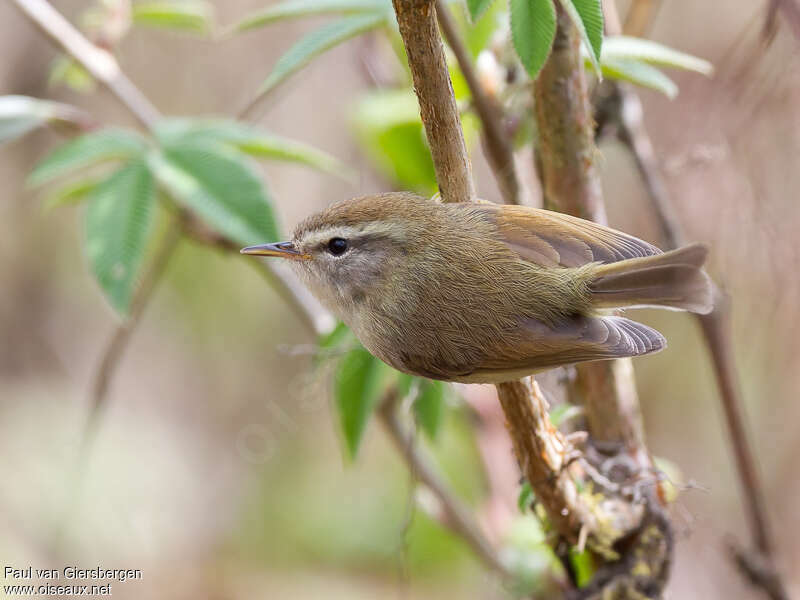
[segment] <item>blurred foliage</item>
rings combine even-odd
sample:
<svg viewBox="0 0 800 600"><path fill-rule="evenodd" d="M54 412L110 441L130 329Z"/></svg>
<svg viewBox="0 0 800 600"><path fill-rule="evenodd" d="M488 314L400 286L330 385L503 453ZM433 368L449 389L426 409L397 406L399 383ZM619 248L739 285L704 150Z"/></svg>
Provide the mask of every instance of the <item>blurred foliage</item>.
<svg viewBox="0 0 800 600"><path fill-rule="evenodd" d="M349 173L335 159L315 149L291 140L260 132L252 127L232 121L200 119L167 119L157 125L152 139L132 130L108 128L82 135L60 146L37 164L29 178L30 184L39 185L64 177L72 178L56 192L48 204L78 203L88 198L86 237L87 253L94 275L113 307L123 316L127 315L148 242L156 202L162 197L168 199L166 207L172 209L173 203L195 213L214 229L238 244L244 245L277 239L279 231L273 209L274 202L266 185L250 164L248 155L292 162L329 172ZM109 162L123 163L118 169L103 179L81 176L83 170ZM158 196L155 184L166 195Z"/></svg>
<svg viewBox="0 0 800 600"><path fill-rule="evenodd" d="M316 365L326 368L333 364L333 386L335 407L344 448L348 459L354 459L357 455L367 424L372 414L390 389L398 397L408 399L412 404L414 416L420 429L432 440L436 439L445 417L447 398L450 394L449 386L445 383L407 375L394 370L368 352L346 325L340 322L333 331L319 339L319 358Z"/></svg>
<svg viewBox="0 0 800 600"><path fill-rule="evenodd" d="M251 161L261 159L291 162L352 180L353 169L316 148L262 131L246 122L215 118L176 117L162 120L146 135L130 129L87 127L74 107L21 96L0 96L0 142L10 141L40 126L69 123L85 133L60 145L37 164L28 178L31 185L59 184L48 192L47 207L85 203L84 247L89 268L107 300L121 317L127 316L158 232L177 211L196 217L232 243L246 245L280 238L273 194ZM290 561L293 553L314 556L331 565L360 564L387 570L396 568L399 532L407 546L402 550L412 573L437 573L443 565L458 565L473 559L464 546L423 511L408 511L421 503L404 483L399 464L392 475L371 481L372 493L362 500L338 473L295 473L290 461L274 460L265 469L270 472L246 508L239 536L256 557ZM370 162L395 186L431 195L437 190L435 174L390 0L285 0L244 18L225 33L238 34L294 19L322 16L332 20L302 36L277 60L255 96L259 100L331 48L364 34L384 37L396 60L394 77L357 97L350 117L356 138ZM555 1L567 12L582 36L586 67L605 76L656 89L672 98L678 89L659 66L710 73L709 63L647 40L604 36L600 0L467 0L465 13L457 3L451 3L471 56L487 58L497 72L480 72L482 82L499 101L510 105L525 87L508 85L501 73L502 45L510 47L530 78L535 78L551 50L555 29ZM377 460L359 453L375 409L391 388L399 396L405 422L415 422L416 442L429 452L459 495L474 505L482 500L486 488L472 423L449 385L396 372L371 355L342 323L333 332L319 340L317 367L332 370L333 414L346 459ZM83 15L82 23L92 41L112 52L133 26L147 26L210 37L216 26L210 4L193 0L132 3L100 0ZM523 596L546 585L541 573L559 570L541 528L530 508L536 501L526 481L517 500L521 511L502 547L504 561L519 575L514 592ZM480 125L471 111L471 93L453 56L446 56L468 147L473 149ZM88 94L95 88L90 74L70 57L59 57L51 67L50 80ZM181 272L183 294L202 293L200 265L194 264ZM590 578L592 566L586 554L572 553L572 565L581 580ZM564 404L551 415L555 426L573 417L578 409ZM332 495L353 500L349 511L326 502ZM302 436L289 451L304 453L314 445ZM287 505L281 486L292 487L296 502Z"/></svg>

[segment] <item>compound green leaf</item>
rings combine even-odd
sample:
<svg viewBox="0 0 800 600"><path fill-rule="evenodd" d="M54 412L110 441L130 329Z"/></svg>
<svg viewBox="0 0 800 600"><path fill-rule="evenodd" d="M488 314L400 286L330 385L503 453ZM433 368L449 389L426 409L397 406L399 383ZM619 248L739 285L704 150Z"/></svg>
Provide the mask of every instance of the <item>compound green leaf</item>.
<svg viewBox="0 0 800 600"><path fill-rule="evenodd" d="M309 145L276 135L265 133L243 123L228 120L176 118L163 121L157 126L156 133L162 145L203 143L224 144L252 156L300 164L347 179L353 177L352 170L332 156Z"/></svg>
<svg viewBox="0 0 800 600"><path fill-rule="evenodd" d="M152 152L148 158L148 163L158 182L176 201L195 212L213 228L228 238L243 246L279 239L271 198L261 180L242 156L232 151L210 145L186 144L165 147L162 152Z"/></svg>
<svg viewBox="0 0 800 600"><path fill-rule="evenodd" d="M304 36L281 57L274 66L273 70L262 85L258 93L262 95L270 91L280 83L324 52L352 38L386 23L386 16L382 14L366 14L346 17L322 27Z"/></svg>
<svg viewBox="0 0 800 600"><path fill-rule="evenodd" d="M577 28L587 50L595 72L600 73L599 60L603 42L604 21L601 0L560 0L563 7Z"/></svg>
<svg viewBox="0 0 800 600"><path fill-rule="evenodd" d="M29 177L29 184L38 185L47 182L55 178L98 163L118 159L134 159L142 156L148 146L145 140L140 134L124 129L109 128L83 135L58 147L36 165Z"/></svg>
<svg viewBox="0 0 800 600"><path fill-rule="evenodd" d="M602 60L619 60L643 62L663 67L669 67L697 72L709 76L713 71L713 65L705 60L649 40L626 36L615 36L606 38L603 49Z"/></svg>
<svg viewBox="0 0 800 600"><path fill-rule="evenodd" d="M440 381L422 380L419 392L413 404L413 409L416 421L422 430L431 440L435 440L440 429L445 414L446 404L447 384Z"/></svg>
<svg viewBox="0 0 800 600"><path fill-rule="evenodd" d="M190 0L180 0L182 1L148 2L134 2L132 6L132 20L135 25L163 28L198 33L207 33L212 29L213 13L211 6L205 2Z"/></svg>
<svg viewBox="0 0 800 600"><path fill-rule="evenodd" d="M246 17L233 27L234 31L242 32L262 27L277 22L290 19L327 14L389 13L393 10L390 0L289 0L269 6Z"/></svg>
<svg viewBox="0 0 800 600"><path fill-rule="evenodd" d="M645 63L634 60L612 59L604 58L601 66L605 76L614 79L625 81L661 92L671 99L678 94L678 86L668 76L656 68Z"/></svg>
<svg viewBox="0 0 800 600"><path fill-rule="evenodd" d="M86 211L86 252L91 270L107 298L116 311L125 317L128 313L139 270L152 226L155 203L155 186L150 172L142 160L135 160L114 172L91 192Z"/></svg>
<svg viewBox="0 0 800 600"><path fill-rule="evenodd" d="M385 369L384 365L364 348L360 346L349 352L341 359L335 375L334 394L336 410L347 454L351 460L356 457L366 426L380 399L380 389Z"/></svg>
<svg viewBox="0 0 800 600"><path fill-rule="evenodd" d="M510 10L512 41L523 65L532 78L536 78L551 50L556 30L556 17L555 8L551 0L510 0Z"/></svg>

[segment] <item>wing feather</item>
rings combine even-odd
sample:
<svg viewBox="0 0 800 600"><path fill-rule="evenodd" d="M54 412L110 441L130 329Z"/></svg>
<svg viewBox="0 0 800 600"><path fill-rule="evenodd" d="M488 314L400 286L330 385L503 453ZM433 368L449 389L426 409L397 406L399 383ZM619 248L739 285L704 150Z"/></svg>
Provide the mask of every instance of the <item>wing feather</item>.
<svg viewBox="0 0 800 600"><path fill-rule="evenodd" d="M512 250L524 259L546 267L577 267L592 262L611 263L633 258L638 258L661 254L661 250L650 244L635 237L589 221L557 212L520 206L482 204L475 209L481 211L496 224L500 238Z"/></svg>

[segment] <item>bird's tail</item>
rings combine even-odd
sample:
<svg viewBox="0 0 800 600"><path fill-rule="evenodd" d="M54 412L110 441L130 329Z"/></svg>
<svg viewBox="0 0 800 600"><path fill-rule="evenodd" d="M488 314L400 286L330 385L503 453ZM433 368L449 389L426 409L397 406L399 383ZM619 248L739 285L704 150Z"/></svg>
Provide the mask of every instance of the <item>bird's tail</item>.
<svg viewBox="0 0 800 600"><path fill-rule="evenodd" d="M629 307L657 307L688 311L701 314L709 313L713 306L711 283L709 278L702 268L709 249L703 244L695 243L672 251L650 256L625 260L599 266L589 288L591 292L593 306L600 308Z"/></svg>

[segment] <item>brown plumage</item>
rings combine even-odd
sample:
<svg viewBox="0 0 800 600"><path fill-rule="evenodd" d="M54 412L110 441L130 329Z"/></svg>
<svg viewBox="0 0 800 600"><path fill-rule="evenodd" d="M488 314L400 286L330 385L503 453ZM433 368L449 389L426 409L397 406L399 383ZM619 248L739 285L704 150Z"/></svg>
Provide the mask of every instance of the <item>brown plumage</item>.
<svg viewBox="0 0 800 600"><path fill-rule="evenodd" d="M626 318L602 315L599 309L628 306L652 306L706 312L712 307L709 281L702 268L707 248L697 244L666 253L635 237L584 220L544 210L489 204L442 204L407 193L390 193L339 202L299 224L291 243L250 248L247 253L285 256L302 259L291 262L315 295L348 324L370 352L401 371L436 379L469 382L500 382L563 364L646 354L662 349L667 344L659 332Z"/></svg>

